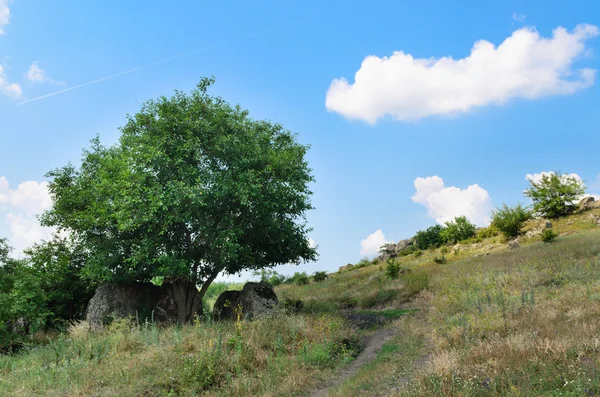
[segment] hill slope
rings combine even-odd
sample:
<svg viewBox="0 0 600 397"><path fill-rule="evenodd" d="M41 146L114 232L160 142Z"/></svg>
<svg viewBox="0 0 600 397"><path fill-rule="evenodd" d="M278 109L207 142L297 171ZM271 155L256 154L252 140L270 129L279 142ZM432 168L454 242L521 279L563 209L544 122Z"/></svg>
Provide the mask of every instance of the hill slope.
<svg viewBox="0 0 600 397"><path fill-rule="evenodd" d="M72 332L13 356L0 356L0 395L99 396L177 395L244 396L275 396L308 395L326 385L336 385L327 391L330 396L411 395L429 396L550 395L599 395L600 389L600 230L591 214L600 215L600 208L554 222L553 229L561 234L553 244L543 244L538 237L521 238L521 247L510 251L498 236L464 245L458 250L445 249L446 264L437 264L432 259L443 255L439 249L402 257L399 261L404 270L395 281L386 277L384 262L333 274L324 281L303 286L285 285L276 288L282 302L304 301L303 313L292 314L284 310L271 317L251 322L216 323L199 321L191 326L162 328L156 325L117 321L105 332L93 333L80 324ZM358 355L361 339L383 328L395 330L372 361L336 383L337 374ZM538 226L531 221L528 230Z"/></svg>

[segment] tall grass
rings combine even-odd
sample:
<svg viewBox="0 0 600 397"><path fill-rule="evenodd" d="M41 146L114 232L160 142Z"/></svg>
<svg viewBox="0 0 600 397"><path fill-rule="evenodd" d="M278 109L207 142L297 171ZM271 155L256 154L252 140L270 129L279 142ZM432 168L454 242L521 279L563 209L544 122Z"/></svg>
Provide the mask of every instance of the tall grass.
<svg viewBox="0 0 600 397"><path fill-rule="evenodd" d="M124 320L116 321L104 332L92 332L82 325L74 327L69 335L64 335L44 346L39 346L15 356L0 356L0 396L77 396L88 395L151 396L176 395L234 395L238 396L273 395L289 395L308 388L332 373L335 368L350 360L355 353L356 337L339 317L328 315L276 315L251 322L198 323L194 325L163 328L151 323L139 325Z"/></svg>

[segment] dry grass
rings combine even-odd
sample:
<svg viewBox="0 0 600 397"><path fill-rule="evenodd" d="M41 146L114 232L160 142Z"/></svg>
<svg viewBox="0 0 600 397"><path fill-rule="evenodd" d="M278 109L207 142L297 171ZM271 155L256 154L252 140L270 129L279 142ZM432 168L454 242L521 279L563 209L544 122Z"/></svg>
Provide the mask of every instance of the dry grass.
<svg viewBox="0 0 600 397"><path fill-rule="evenodd" d="M358 339L339 317L328 315L278 315L250 322L199 324L182 327L160 328L153 324L138 326L126 321L117 321L106 331L93 333L82 324L71 327L71 334L16 356L0 356L0 395L23 396L141 396L186 395L251 396L262 395L285 396L309 389L332 374L336 368L351 360Z"/></svg>

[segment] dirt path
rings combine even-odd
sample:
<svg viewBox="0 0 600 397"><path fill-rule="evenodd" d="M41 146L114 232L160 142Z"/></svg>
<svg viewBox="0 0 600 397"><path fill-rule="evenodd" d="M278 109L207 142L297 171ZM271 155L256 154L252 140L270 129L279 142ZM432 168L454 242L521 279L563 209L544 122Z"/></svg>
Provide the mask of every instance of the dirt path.
<svg viewBox="0 0 600 397"><path fill-rule="evenodd" d="M357 373L360 368L374 360L377 356L377 354L387 340L394 336L399 330L395 328L386 328L378 331L366 338L365 342L365 346L363 350L355 360L345 369L338 375L338 377L329 383L311 393L311 397L326 397L329 391L342 383Z"/></svg>

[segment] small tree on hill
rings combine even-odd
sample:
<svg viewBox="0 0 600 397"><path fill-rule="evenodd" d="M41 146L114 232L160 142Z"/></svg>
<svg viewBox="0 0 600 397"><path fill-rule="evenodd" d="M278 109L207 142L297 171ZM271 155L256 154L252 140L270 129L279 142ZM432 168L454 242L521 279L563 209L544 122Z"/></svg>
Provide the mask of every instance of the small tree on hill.
<svg viewBox="0 0 600 397"><path fill-rule="evenodd" d="M492 223L506 238L517 237L526 221L531 218L531 212L519 203L511 208L505 204L500 208L493 211L492 216Z"/></svg>
<svg viewBox="0 0 600 397"><path fill-rule="evenodd" d="M430 227L425 230L418 231L415 236L415 244L417 248L421 250L425 250L429 248L436 248L442 245L444 242L442 235L442 231L444 230L443 226L439 225L435 225Z"/></svg>
<svg viewBox="0 0 600 397"><path fill-rule="evenodd" d="M577 208L577 201L585 192L585 187L581 180L558 172L543 175L540 181L537 182L532 179L528 179L531 187L525 191L525 196L532 198L534 212L542 216L550 218L556 218L573 213Z"/></svg>
<svg viewBox="0 0 600 397"><path fill-rule="evenodd" d="M311 209L309 183L314 180L304 156L309 148L298 143L295 136L280 125L252 119L246 110L231 106L221 98L208 95L207 91L214 79L203 79L190 95L178 92L172 97L146 102L138 114L128 117L118 144L112 147L103 147L97 138L84 154L80 169L68 165L49 173L53 208L42 216L43 224L69 230L77 243L88 254L83 271L86 276L99 281L148 281L160 275L173 287L180 322L190 322L202 309L202 296L219 273L235 274L243 270L255 270L283 264L314 260L317 252L309 244L305 213Z"/></svg>
<svg viewBox="0 0 600 397"><path fill-rule="evenodd" d="M476 235L476 226L468 220L467 216L459 216L453 220L445 223L445 227L441 234L442 237L446 243L453 244L470 238Z"/></svg>

